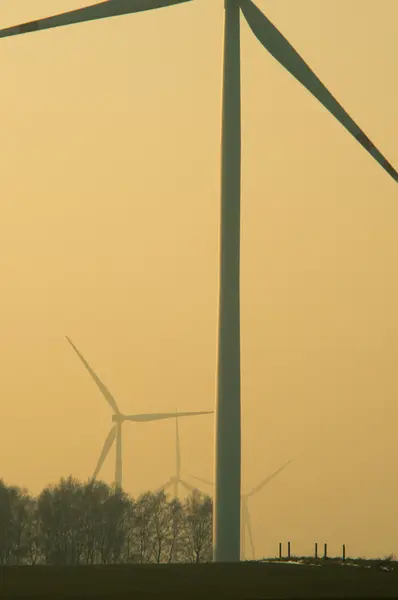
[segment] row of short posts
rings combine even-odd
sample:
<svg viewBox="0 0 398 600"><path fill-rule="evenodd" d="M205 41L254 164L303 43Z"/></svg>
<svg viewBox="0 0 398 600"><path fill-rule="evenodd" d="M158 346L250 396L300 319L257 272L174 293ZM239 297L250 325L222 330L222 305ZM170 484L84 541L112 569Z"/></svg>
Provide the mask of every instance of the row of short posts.
<svg viewBox="0 0 398 600"><path fill-rule="evenodd" d="M289 540L287 547L287 558L290 559L291 557L291 544ZM319 559L318 552L318 544L316 541L314 549L314 555L315 559ZM342 560L345 561L346 555L346 551L345 544L343 544L342 547ZM327 549L327 542L326 544L325 542L324 547L323 559L327 559L328 558ZM282 543L280 541L279 546L279 559L282 559L283 557L282 547Z"/></svg>

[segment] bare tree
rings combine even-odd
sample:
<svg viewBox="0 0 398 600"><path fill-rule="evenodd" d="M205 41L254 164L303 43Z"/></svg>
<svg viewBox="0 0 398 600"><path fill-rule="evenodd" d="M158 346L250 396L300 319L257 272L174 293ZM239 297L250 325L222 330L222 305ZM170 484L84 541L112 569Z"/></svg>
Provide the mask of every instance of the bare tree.
<svg viewBox="0 0 398 600"><path fill-rule="evenodd" d="M115 494L111 494L102 505L101 536L100 548L101 558L101 563L105 564L111 562L115 563L120 562L123 555L124 544L127 536L127 530L128 520L126 516L130 505L130 501L127 495L121 491L117 491Z"/></svg>
<svg viewBox="0 0 398 600"><path fill-rule="evenodd" d="M5 564L19 564L24 562L28 554L28 543L29 515L33 501L26 490L15 486L8 486L0 479L0 563Z"/></svg>
<svg viewBox="0 0 398 600"><path fill-rule="evenodd" d="M165 492L162 490L152 494L152 511L151 511L153 531L152 544L152 556L155 563L167 562L170 554L170 541L172 537L172 511L171 506L167 499Z"/></svg>
<svg viewBox="0 0 398 600"><path fill-rule="evenodd" d="M168 562L178 562L183 555L182 549L183 539L183 534L184 518L183 507L181 503L177 498L173 498L170 503L169 507L170 513L170 524L169 547L169 551Z"/></svg>
<svg viewBox="0 0 398 600"><path fill-rule="evenodd" d="M184 561L197 563L210 561L212 557L212 498L205 496L199 491L195 489L187 499L184 506Z"/></svg>
<svg viewBox="0 0 398 600"><path fill-rule="evenodd" d="M212 500L195 490L184 504L174 498L169 500L163 490L143 494L135 501L121 490L116 490L101 481L82 483L70 476L44 488L37 498L32 498L26 490L15 487L8 487L0 479L0 564L55 564L64 565L139 562L143 563L198 562L211 560L212 516Z"/></svg>
<svg viewBox="0 0 398 600"><path fill-rule="evenodd" d="M0 479L0 564L11 564L13 556L12 557L13 541L12 539L13 513L12 507L14 494L12 493L10 488Z"/></svg>
<svg viewBox="0 0 398 600"><path fill-rule="evenodd" d="M62 478L57 485L45 488L41 493L37 501L37 509L40 526L40 537L44 562L51 564L81 564L87 546L86 531L86 517L84 503L84 485L71 477L66 479Z"/></svg>
<svg viewBox="0 0 398 600"><path fill-rule="evenodd" d="M31 498L26 489L21 489L17 487L10 488L11 506L11 512L12 518L11 525L12 553L14 556L14 561L17 565L25 562L28 555L28 551L29 545L28 540L30 524L30 517L35 501Z"/></svg>
<svg viewBox="0 0 398 600"><path fill-rule="evenodd" d="M32 498L29 507L27 535L27 543L26 562L31 565L35 565L42 562L41 535L41 524L37 509L37 502Z"/></svg>

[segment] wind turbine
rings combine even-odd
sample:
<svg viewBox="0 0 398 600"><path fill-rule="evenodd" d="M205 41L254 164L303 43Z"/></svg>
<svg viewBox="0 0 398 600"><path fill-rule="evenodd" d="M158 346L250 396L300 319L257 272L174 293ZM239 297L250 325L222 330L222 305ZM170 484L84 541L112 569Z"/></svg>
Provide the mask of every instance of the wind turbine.
<svg viewBox="0 0 398 600"><path fill-rule="evenodd" d="M165 491L173 485L173 492L174 498L179 498L179 486L182 485L188 492L192 492L195 488L193 486L183 479L181 477L181 455L178 420L177 416L175 420L176 446L176 468L175 475L170 478L166 483L162 485L160 489L162 489ZM176 412L177 415L177 409Z"/></svg>
<svg viewBox="0 0 398 600"><path fill-rule="evenodd" d="M103 395L109 404L113 411L112 420L115 424L112 427L105 441L92 478L94 482L98 474L116 439L115 489L122 490L122 426L125 421L142 422L147 422L179 417L195 416L205 414L211 414L215 411L206 411L161 413L126 415L121 413L118 407L115 399L108 389L96 374L78 349L73 343L69 337L66 337L68 341L97 385Z"/></svg>
<svg viewBox="0 0 398 600"><path fill-rule="evenodd" d="M289 460L285 463L273 473L267 477L256 486L246 493L241 493L241 530L240 534L241 552L241 560L246 560L246 533L247 533L250 543L252 554L252 558L255 559L255 554L252 530L248 499L257 493L286 467L292 461ZM208 480L195 476L191 476L195 479L212 487L214 487L214 483Z"/></svg>
<svg viewBox="0 0 398 600"><path fill-rule="evenodd" d="M239 561L240 549L241 422L240 391L240 212L241 178L240 16L241 9L250 29L267 51L310 92L370 154L397 183L398 173L338 102L286 39L255 5L251 0L224 0L224 35L221 156L220 278L219 287L217 364L217 384L215 442L215 470L216 474L214 512L213 559L218 562ZM0 37L8 37L51 28L175 5L191 0L107 0L90 6L0 30Z"/></svg>

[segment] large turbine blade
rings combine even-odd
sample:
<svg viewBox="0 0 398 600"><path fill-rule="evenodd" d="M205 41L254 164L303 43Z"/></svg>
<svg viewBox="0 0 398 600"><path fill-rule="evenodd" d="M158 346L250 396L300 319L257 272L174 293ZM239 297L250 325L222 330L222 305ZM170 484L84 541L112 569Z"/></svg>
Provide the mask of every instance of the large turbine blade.
<svg viewBox="0 0 398 600"><path fill-rule="evenodd" d="M105 398L108 402L113 410L117 414L121 414L117 406L116 402L114 398L107 388L95 373L88 363L81 354L77 348L73 343L70 338L66 336L66 338L88 371L102 393ZM114 1L110 0L108 1Z"/></svg>
<svg viewBox="0 0 398 600"><path fill-rule="evenodd" d="M273 473L265 479L248 493L244 496L249 497L261 490L261 489L275 477L284 469L285 469L288 464L290 464L291 460L289 460Z"/></svg>
<svg viewBox="0 0 398 600"><path fill-rule="evenodd" d="M171 418L192 416L206 414L210 414L215 411L202 411L200 412L189 412L159 413L145 414L127 415L123 415L123 419L129 421L143 422L150 421L167 419Z"/></svg>
<svg viewBox="0 0 398 600"><path fill-rule="evenodd" d="M211 481L198 477L192 475L193 478L212 487L214 487L214 483L211 482Z"/></svg>
<svg viewBox="0 0 398 600"><path fill-rule="evenodd" d="M99 458L92 478L93 482L95 480L108 454L115 440L116 436L116 425L110 431L105 441Z"/></svg>
<svg viewBox="0 0 398 600"><path fill-rule="evenodd" d="M191 0L107 0L105 1L82 8L70 11L46 18L40 19L4 29L0 30L0 37L8 37L26 33L79 23L117 16L165 7L182 3Z"/></svg>
<svg viewBox="0 0 398 600"><path fill-rule="evenodd" d="M259 41L282 66L287 70L310 92L316 97L319 101L353 136L387 172L398 183L398 173L343 108L286 39L270 21L264 15L251 0L239 0L239 4L249 26Z"/></svg>

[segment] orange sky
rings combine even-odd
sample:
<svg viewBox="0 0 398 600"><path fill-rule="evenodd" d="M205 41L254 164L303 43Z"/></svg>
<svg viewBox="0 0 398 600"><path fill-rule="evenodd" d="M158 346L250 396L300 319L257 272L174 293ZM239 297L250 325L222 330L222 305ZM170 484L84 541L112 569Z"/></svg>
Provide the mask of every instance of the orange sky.
<svg viewBox="0 0 398 600"><path fill-rule="evenodd" d="M214 405L217 304L222 1L199 0L179 7L18 37L0 41L1 100L0 355L2 370L2 411L0 427L1 476L8 482L27 486L34 493L69 472L83 480L90 476L111 423L111 412L63 336L69 335L116 396L123 412L212 409ZM276 553L279 541L291 540L294 552L310 552L314 541L328 541L332 555L345 542L348 554L383 555L398 550L397 498L398 294L398 197L396 184L314 99L264 51L242 19L243 176L242 181L242 334L243 488L247 490L291 457L295 461L250 502L257 556ZM257 2L396 168L398 164L397 0L273 0ZM174 470L174 423L166 422L124 428L124 483L133 496L168 479ZM213 418L206 416L180 422L184 473L213 478ZM82 0L20 0L1 4L0 27L86 5ZM114 453L101 472L107 482L113 479Z"/></svg>

